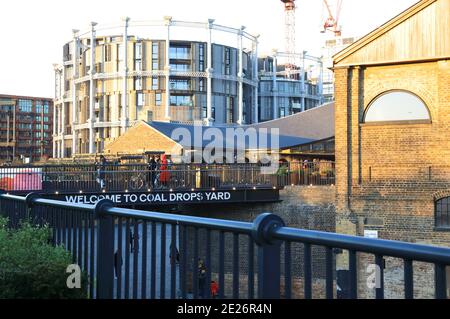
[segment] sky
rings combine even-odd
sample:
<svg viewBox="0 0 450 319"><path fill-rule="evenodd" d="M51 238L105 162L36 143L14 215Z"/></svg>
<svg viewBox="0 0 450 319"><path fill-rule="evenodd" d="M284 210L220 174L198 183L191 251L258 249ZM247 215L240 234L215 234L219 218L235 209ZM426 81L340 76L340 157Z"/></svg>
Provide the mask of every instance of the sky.
<svg viewBox="0 0 450 319"><path fill-rule="evenodd" d="M0 2L0 36L1 40L0 59L0 94L25 95L44 97L54 97L54 80L53 63L62 63L62 46L72 38L72 29L87 29L92 20L101 24L120 23L122 17L127 16L134 20L159 20L164 16L172 16L174 20L205 21L209 18L215 19L217 24L238 28L243 25L249 33L260 36L260 53L268 53L275 48L284 51L284 9L280 0L148 0L79 0L75 1L59 0L16 0ZM362 36L381 25L418 1L416 0L344 0L340 22L344 36ZM319 56L324 39L319 27L323 24L325 12L321 0L297 0L296 25L297 52L306 51Z"/></svg>

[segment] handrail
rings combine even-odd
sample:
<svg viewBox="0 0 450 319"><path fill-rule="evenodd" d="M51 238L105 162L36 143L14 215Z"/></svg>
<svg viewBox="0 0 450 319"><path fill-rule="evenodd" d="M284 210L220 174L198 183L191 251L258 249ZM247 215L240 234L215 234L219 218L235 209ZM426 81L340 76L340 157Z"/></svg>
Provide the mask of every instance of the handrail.
<svg viewBox="0 0 450 319"><path fill-rule="evenodd" d="M304 298L312 299L313 260L312 247L325 247L325 292L328 299L334 298L334 270L336 266L333 255L341 249L349 251L349 278L348 289L350 298L358 298L358 252L374 255L381 280L375 290L376 298L384 299L384 257L403 258L404 276L404 296L408 299L414 297L414 261L430 263L434 268L435 299L447 298L446 266L450 266L450 248L395 241L369 238L286 227L283 220L278 216L268 213L261 214L252 222L235 221L191 216L141 211L115 207L113 202L107 199L100 200L95 205L79 204L40 198L38 194L31 193L24 197L16 196L2 193L0 197L0 213L10 217L9 227L17 227L21 219L29 218L35 223L41 225L47 224L53 231L52 242L56 245L62 245L73 254L74 263L78 262L89 275L90 281L87 287L94 298L121 298L124 292L127 299L130 295L129 287L125 289L114 278L114 270L122 278L123 271L117 258L134 259L132 281L130 281L130 268L125 269L125 285L133 284L133 298L138 298L137 287L146 283L148 277L155 288L157 272L152 272L150 278L146 275L147 263L152 264L151 269L156 269L156 243L159 238L161 252L171 259L177 252L176 244L167 249L168 234L172 243L176 242L179 235L181 256L180 267L181 290L183 298L187 298L187 286L189 269L187 255L197 259L206 258L208 283L213 270L211 232L219 232L218 247L220 298L224 298L225 284L225 234L233 234L232 250L233 298L239 298L239 270L240 246L239 234L248 237L248 257L249 299L254 298L254 276L258 276L258 298L268 299L281 297L282 259L281 245L284 241L284 254L285 298L292 298L293 261L292 256L292 243L303 244L303 262ZM176 298L176 267L174 262L166 269L165 259L161 259L161 282L165 283L166 270L171 272L171 298ZM133 249L139 249L140 236L142 241L143 279L139 284L138 256ZM197 274L193 272L192 284L194 299L198 297L200 286ZM207 249L204 257L200 247L199 234L200 230L207 230L205 241ZM191 227L193 231L192 246L188 238ZM155 289L152 287L150 296L155 299ZM152 252L151 258L147 253L149 245ZM204 296L205 287L202 287L200 296ZM254 268L257 256L257 274ZM161 229L157 236L157 223ZM162 284L160 289L164 292L166 287ZM94 267L95 259L99 263ZM144 295L148 294L145 287Z"/></svg>
<svg viewBox="0 0 450 319"><path fill-rule="evenodd" d="M271 237L278 240L294 241L298 241L315 245L345 249L374 254L381 254L387 256L401 258L411 259L425 262L450 264L450 249L441 247L388 240L376 239L354 236L316 231L304 230L286 227L275 229Z"/></svg>
<svg viewBox="0 0 450 319"><path fill-rule="evenodd" d="M299 229L287 227L278 227L270 230L266 235L266 240L271 241L280 240L307 243L320 246L331 247L352 250L366 253L379 254L392 257L411 259L424 262L450 264L450 249L446 248L427 245L380 239L376 239L325 232ZM103 214L109 214L116 217L137 218L158 222L172 224L180 224L202 228L251 234L255 224L248 222L233 221L200 217L152 212L121 208L114 207L112 202L105 200L98 202L97 205L77 204L47 199L37 198L31 198L30 203L32 205L82 210L95 212L96 208L108 202L110 206L104 208ZM6 194L0 194L1 199L25 202L26 198L24 197Z"/></svg>

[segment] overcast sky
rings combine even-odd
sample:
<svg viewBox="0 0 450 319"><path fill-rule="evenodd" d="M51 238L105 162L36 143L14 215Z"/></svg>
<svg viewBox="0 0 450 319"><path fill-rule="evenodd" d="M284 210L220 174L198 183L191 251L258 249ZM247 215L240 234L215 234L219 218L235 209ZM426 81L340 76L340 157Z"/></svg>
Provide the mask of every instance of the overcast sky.
<svg viewBox="0 0 450 319"><path fill-rule="evenodd" d="M284 15L282 3L278 0L154 0L78 0L74 1L60 0L15 0L0 2L0 32L1 38L0 61L0 94L28 95L46 97L54 97L54 81L52 64L61 62L63 44L71 40L71 29L86 29L91 21L105 24L120 22L120 17L127 16L134 20L155 20L169 14L176 20L205 21L209 18L214 18L218 24L239 28L242 24L247 27L247 31L253 34L260 34L260 52L269 52L274 48L284 49ZM341 22L345 36L363 36L417 2L416 0L344 0ZM319 32L324 19L322 0L297 0L297 47L299 51L305 50L319 55L324 36Z"/></svg>

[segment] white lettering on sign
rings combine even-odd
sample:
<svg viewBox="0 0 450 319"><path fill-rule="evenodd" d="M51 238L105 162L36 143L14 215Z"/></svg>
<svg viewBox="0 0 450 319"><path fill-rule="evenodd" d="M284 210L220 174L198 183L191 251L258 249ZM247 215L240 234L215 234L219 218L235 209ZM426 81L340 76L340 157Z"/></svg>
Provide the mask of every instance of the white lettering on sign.
<svg viewBox="0 0 450 319"><path fill-rule="evenodd" d="M206 202L227 201L231 201L231 192L180 192L178 193L160 193L152 194L154 193L138 194L114 194L92 195L66 195L64 199L68 202L78 204L95 204L99 201L105 199L110 200L117 204L149 203L172 203L195 202Z"/></svg>

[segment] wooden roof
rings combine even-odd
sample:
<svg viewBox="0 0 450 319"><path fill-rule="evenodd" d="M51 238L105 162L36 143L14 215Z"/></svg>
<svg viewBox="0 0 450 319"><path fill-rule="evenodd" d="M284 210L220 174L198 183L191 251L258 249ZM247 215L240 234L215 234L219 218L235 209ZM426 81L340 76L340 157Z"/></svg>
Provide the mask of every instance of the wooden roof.
<svg viewBox="0 0 450 319"><path fill-rule="evenodd" d="M335 133L335 107L333 102L312 109L279 119L274 120L251 125L251 126L259 129L264 128L270 129L273 128L278 128L280 135L300 137L312 139L317 141L334 137Z"/></svg>
<svg viewBox="0 0 450 319"><path fill-rule="evenodd" d="M359 40L338 53L333 58L335 67L340 67L356 65L387 64L444 59L450 58L450 0L422 0Z"/></svg>

